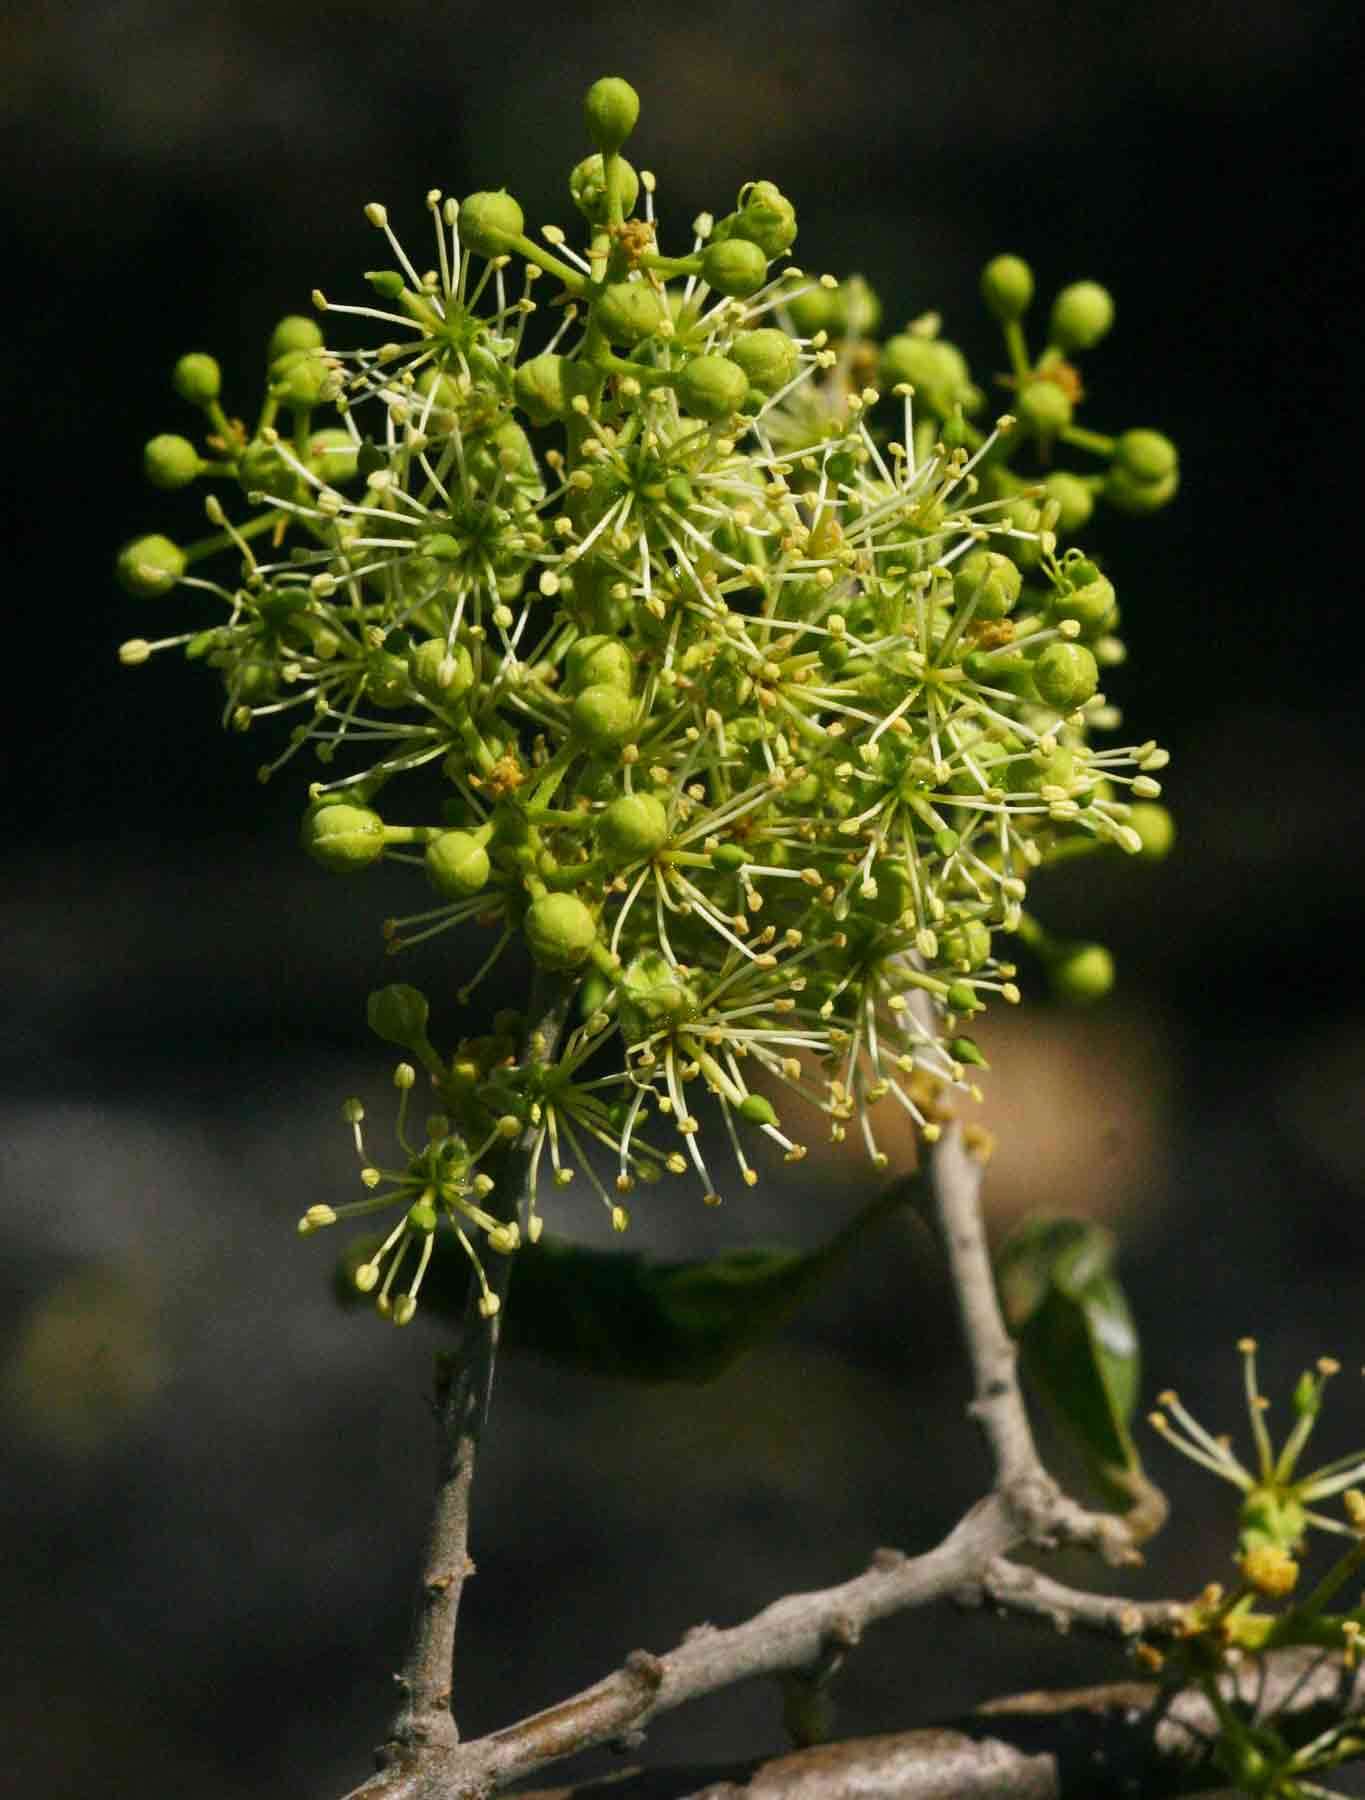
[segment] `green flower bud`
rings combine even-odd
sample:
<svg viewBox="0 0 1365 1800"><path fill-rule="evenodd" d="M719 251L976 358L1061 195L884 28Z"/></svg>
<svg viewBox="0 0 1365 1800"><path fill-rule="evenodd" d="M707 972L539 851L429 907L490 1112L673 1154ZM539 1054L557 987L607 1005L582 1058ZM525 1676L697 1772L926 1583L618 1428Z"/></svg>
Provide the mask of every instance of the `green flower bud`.
<svg viewBox="0 0 1365 1800"><path fill-rule="evenodd" d="M392 984L370 993L367 1003L367 1022L372 1032L384 1041L417 1051L426 1046L429 1009L425 996L416 988L407 984Z"/></svg>
<svg viewBox="0 0 1365 1800"><path fill-rule="evenodd" d="M1094 498L1090 487L1083 479L1064 471L1054 471L1046 476L1043 483L1047 499L1059 508L1056 529L1062 536L1071 536L1083 529L1093 514Z"/></svg>
<svg viewBox="0 0 1365 1800"><path fill-rule="evenodd" d="M195 479L202 466L200 457L193 444L186 438L173 434L161 434L150 440L144 448L143 459L144 473L151 484L159 489L174 490L187 485Z"/></svg>
<svg viewBox="0 0 1365 1800"><path fill-rule="evenodd" d="M1069 791L1076 779L1076 760L1074 751L1062 745L1040 760L1035 756L1011 763L1001 777L1005 785L1014 792L1039 792L1044 786L1059 787Z"/></svg>
<svg viewBox="0 0 1365 1800"><path fill-rule="evenodd" d="M349 432L342 428L328 428L312 434L309 443L308 465L312 471L329 484L353 479L357 471L359 445Z"/></svg>
<svg viewBox="0 0 1365 1800"><path fill-rule="evenodd" d="M301 836L302 846L314 860L333 872L346 873L365 868L379 859L384 849L384 826L381 817L368 809L349 804L324 802L311 808L304 817Z"/></svg>
<svg viewBox="0 0 1365 1800"><path fill-rule="evenodd" d="M882 308L880 298L861 275L853 275L841 282L836 292L837 324L840 335L855 337L869 336L876 332L881 318Z"/></svg>
<svg viewBox="0 0 1365 1800"><path fill-rule="evenodd" d="M1016 497L1001 508L998 517L998 524L1021 532L1038 533L1041 522L1041 514L1037 505L1024 497ZM1006 539L1008 556L1022 569L1032 569L1041 561L1041 545L1036 538L1017 538Z"/></svg>
<svg viewBox="0 0 1365 1800"><path fill-rule="evenodd" d="M750 386L762 395L771 395L787 384L795 374L798 366L798 348L786 332L774 328L763 328L739 334L730 347L728 355L743 371Z"/></svg>
<svg viewBox="0 0 1365 1800"><path fill-rule="evenodd" d="M906 333L892 336L883 347L880 363L880 380L883 387L889 389L902 382L911 384L922 406L941 417L947 418L960 403L966 412L975 410L980 398L972 384L965 359L955 346L943 340Z"/></svg>
<svg viewBox="0 0 1365 1800"><path fill-rule="evenodd" d="M769 260L781 255L790 248L797 235L795 211L792 205L774 184L768 181L758 181L747 185L740 192L738 210L719 221L713 233L713 243L737 238L753 242Z"/></svg>
<svg viewBox="0 0 1365 1800"><path fill-rule="evenodd" d="M614 861L627 862L654 855L668 841L669 831L666 809L660 800L648 792L620 796L609 804L597 820L597 840L602 851Z"/></svg>
<svg viewBox="0 0 1365 1800"><path fill-rule="evenodd" d="M831 673L837 674L845 667L851 654L848 644L844 639L826 638L821 641L818 654L822 666Z"/></svg>
<svg viewBox="0 0 1365 1800"><path fill-rule="evenodd" d="M973 618L990 621L1004 618L1017 603L1022 587L1022 578L1016 565L1006 556L982 548L971 552L961 560L954 577L954 598L960 608L975 599Z"/></svg>
<svg viewBox="0 0 1365 1800"><path fill-rule="evenodd" d="M636 90L621 77L603 77L593 83L585 96L584 113L588 136L598 150L605 153L618 151L631 135L638 120L640 101Z"/></svg>
<svg viewBox="0 0 1365 1800"><path fill-rule="evenodd" d="M1078 943L1067 946L1063 953L1049 961L1047 973L1050 987L1058 998L1076 1005L1091 1004L1107 995L1113 987L1115 973L1113 959L1109 951L1099 943Z"/></svg>
<svg viewBox="0 0 1365 1800"><path fill-rule="evenodd" d="M453 829L442 833L427 844L424 855L425 870L432 887L445 898L457 900L477 894L487 886L491 872L490 859L483 845L474 834Z"/></svg>
<svg viewBox="0 0 1365 1800"><path fill-rule="evenodd" d="M474 685L475 677L473 664L468 649L458 644L450 651L444 638L432 638L411 648L406 659L408 678L413 688L424 698L436 705L448 705L463 698Z"/></svg>
<svg viewBox="0 0 1365 1800"><path fill-rule="evenodd" d="M1026 381L1017 391L1013 409L1023 425L1039 437L1051 438L1071 424L1074 404L1058 382L1043 377Z"/></svg>
<svg viewBox="0 0 1365 1800"><path fill-rule="evenodd" d="M949 1053L957 1062L970 1066L989 1068L988 1062L974 1041L966 1037L958 1037L949 1044Z"/></svg>
<svg viewBox="0 0 1365 1800"><path fill-rule="evenodd" d="M269 340L267 358L270 363L289 353L314 351L322 347L324 340L323 333L315 321L305 316L291 315L280 320L275 327Z"/></svg>
<svg viewBox="0 0 1365 1800"><path fill-rule="evenodd" d="M1136 832L1141 841L1140 855L1145 861L1162 861L1173 847L1176 834L1174 821L1168 809L1154 802L1136 802L1130 806L1125 823Z"/></svg>
<svg viewBox="0 0 1365 1800"><path fill-rule="evenodd" d="M953 929L940 935L941 950L951 965L966 964L971 971L983 966L990 957L991 939L988 927L980 920L968 919Z"/></svg>
<svg viewBox="0 0 1365 1800"><path fill-rule="evenodd" d="M841 314L836 291L816 285L786 301L787 311L797 332L804 336L813 336L823 330L834 334Z"/></svg>
<svg viewBox="0 0 1365 1800"><path fill-rule="evenodd" d="M177 545L163 535L151 534L135 540L123 548L116 561L116 577L125 591L137 598L151 597L169 592L186 569L186 555Z"/></svg>
<svg viewBox="0 0 1365 1800"><path fill-rule="evenodd" d="M473 193L461 203L459 211L459 232L464 244L479 254L490 258L510 251L514 246L513 240L524 234L524 214L516 200L504 190Z"/></svg>
<svg viewBox="0 0 1365 1800"><path fill-rule="evenodd" d="M637 1043L663 1026L686 1019L695 1013L698 1004L697 995L659 951L648 950L632 960L623 972L620 990L620 1020L622 1033L627 1044Z"/></svg>
<svg viewBox="0 0 1365 1800"><path fill-rule="evenodd" d="M1054 642L1046 647L1032 666L1033 681L1039 695L1044 702L1064 712L1071 711L1091 698L1098 686L1098 667L1091 651L1082 644L1067 642Z"/></svg>
<svg viewBox="0 0 1365 1800"><path fill-rule="evenodd" d="M1178 472L1178 454L1173 443L1164 435L1149 429L1135 429L1123 433L1116 442L1113 465L1134 481L1142 484L1161 483Z"/></svg>
<svg viewBox="0 0 1365 1800"><path fill-rule="evenodd" d="M587 688L604 685L618 688L629 695L634 679L634 664L629 647L621 639L602 634L591 634L576 640L567 653L565 668L565 683L570 692L578 693Z"/></svg>
<svg viewBox="0 0 1365 1800"><path fill-rule="evenodd" d="M1054 597L1049 612L1053 621L1073 620L1080 626L1083 639L1092 639L1102 634L1109 626L1115 614L1116 605L1114 587L1093 565L1087 563L1076 566L1092 578L1081 580L1070 592Z"/></svg>
<svg viewBox="0 0 1365 1800"><path fill-rule="evenodd" d="M1107 289L1092 281L1082 281L1068 286L1058 293L1052 307L1049 335L1051 343L1065 351L1088 350L1100 342L1112 327L1115 312L1113 299Z"/></svg>
<svg viewBox="0 0 1365 1800"><path fill-rule="evenodd" d="M973 1012L981 1009L981 1004L978 1000L972 987L966 982L958 981L950 984L946 997L948 1005L953 1011L960 1014Z"/></svg>
<svg viewBox="0 0 1365 1800"><path fill-rule="evenodd" d="M409 676L406 660L388 651L380 650L372 653L367 660L365 692L369 700L376 706L390 710L408 706L411 700Z"/></svg>
<svg viewBox="0 0 1365 1800"><path fill-rule="evenodd" d="M534 958L544 968L555 971L566 971L579 966L586 960L597 940L596 924L589 908L574 895L558 893L546 895L534 901L527 911L524 925L525 935Z"/></svg>
<svg viewBox="0 0 1365 1800"><path fill-rule="evenodd" d="M1159 510L1173 498L1179 487L1179 470L1174 470L1164 479L1156 481L1139 481L1122 468L1116 465L1107 472L1103 489L1104 499L1117 510L1135 516L1143 516Z"/></svg>
<svg viewBox="0 0 1365 1800"><path fill-rule="evenodd" d="M590 394L595 382L594 372L583 364L548 351L518 366L513 379L513 388L516 399L530 417L533 424L543 425L568 416L575 395Z"/></svg>
<svg viewBox="0 0 1365 1800"><path fill-rule="evenodd" d="M710 421L728 418L741 407L748 390L748 379L741 367L726 357L718 355L703 355L693 358L677 376L674 385L680 404L695 417Z"/></svg>
<svg viewBox="0 0 1365 1800"><path fill-rule="evenodd" d="M749 1124L775 1126L779 1124L778 1116L772 1105L764 1096L750 1093L735 1109L740 1119Z"/></svg>
<svg viewBox="0 0 1365 1800"><path fill-rule="evenodd" d="M1005 323L1021 319L1031 303L1035 286L1032 271L1024 260L1014 255L1004 254L996 257L986 265L981 277L981 293L987 308L998 321Z"/></svg>
<svg viewBox="0 0 1365 1800"><path fill-rule="evenodd" d="M742 298L752 295L762 287L767 277L767 260L759 246L744 238L733 238L708 244L702 256L702 277L709 285L723 295Z"/></svg>
<svg viewBox="0 0 1365 1800"><path fill-rule="evenodd" d="M191 404L203 405L218 398L221 387L221 371L216 360L206 353L189 353L177 360L172 373L172 383L177 394Z"/></svg>
<svg viewBox="0 0 1365 1800"><path fill-rule="evenodd" d="M600 226L607 224L608 212L604 157L594 154L579 162L570 173L569 188L572 202L591 225ZM623 213L628 217L633 210L639 193L639 176L633 166L622 157L617 160L617 178Z"/></svg>
<svg viewBox="0 0 1365 1800"><path fill-rule="evenodd" d="M334 370L327 359L314 353L300 351L289 353L272 365L271 394L288 408L304 411L310 410L327 398L335 383Z"/></svg>
<svg viewBox="0 0 1365 1800"><path fill-rule="evenodd" d="M615 282L607 286L593 308L594 318L610 342L621 347L634 347L655 334L664 318L664 306L656 290L644 280Z"/></svg>
<svg viewBox="0 0 1365 1800"><path fill-rule="evenodd" d="M637 726L636 709L632 698L618 686L599 684L585 688L574 701L571 711L571 731L575 739L592 750L602 752L619 748L631 738Z"/></svg>
<svg viewBox="0 0 1365 1800"><path fill-rule="evenodd" d="M300 479L281 456L277 445L258 438L247 445L239 460L238 474L243 490L248 493L259 492L270 498L292 498Z"/></svg>

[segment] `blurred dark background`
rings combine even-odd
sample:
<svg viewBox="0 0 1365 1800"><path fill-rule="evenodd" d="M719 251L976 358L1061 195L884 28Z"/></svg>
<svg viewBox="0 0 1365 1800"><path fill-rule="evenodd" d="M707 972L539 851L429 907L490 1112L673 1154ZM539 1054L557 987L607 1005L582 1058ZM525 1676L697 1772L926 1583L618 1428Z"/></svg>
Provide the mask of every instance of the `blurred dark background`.
<svg viewBox="0 0 1365 1800"><path fill-rule="evenodd" d="M580 93L601 72L630 77L645 105L632 159L657 171L666 231L766 176L797 201L802 266L867 276L894 327L931 306L985 372L1002 354L975 297L980 265L1002 248L1029 255L1042 293L1089 275L1116 291L1118 328L1085 365L1095 429L1158 425L1180 444L1185 485L1168 512L1101 537L1123 602L1130 663L1108 684L1138 735L1168 743L1180 850L1162 867L1105 869L1049 891L1048 917L1113 944L1122 976L1112 1004L1078 1019L1033 1002L988 1033L996 1225L1040 1204L1103 1216L1118 1230L1153 1390L1175 1383L1216 1429L1238 1429L1236 1335L1256 1330L1275 1392L1323 1350L1346 1365L1323 1431L1325 1458L1365 1439L1361 1384L1365 1227L1360 1160L1365 1021L1354 976L1362 886L1359 580L1351 575L1360 358L1353 5L1269 0L1111 4L600 4L589 11L417 4L19 4L3 24L0 189L11 273L0 386L16 456L8 487L8 854L4 862L1 1372L5 1763L20 1791L71 1797L144 1785L198 1799L334 1795L361 1776L386 1723L430 1488L429 1332L335 1313L325 1279L334 1243L293 1237L296 1214L355 1180L336 1105L351 1091L382 1098L387 1059L365 1036L364 993L387 977L375 925L392 900L306 868L293 845L303 775L259 788L260 743L220 735L210 680L169 660L122 672L116 643L184 628L192 601L132 603L110 579L116 546L175 513L140 480L141 442L192 425L166 378L182 349L213 349L244 412L254 403L265 334L316 287L354 297L374 243L359 209L377 198L417 242L425 190L510 186L533 222L567 217L563 175L581 153ZM927 1548L985 1482L952 1322L932 1247L908 1228L864 1249L780 1340L707 1389L634 1389L509 1358L479 1484L476 1555L456 1677L462 1728L478 1733L584 1684L640 1643L662 1651L699 1618L733 1622L781 1591L843 1579L880 1543ZM1122 1674L1119 1652L947 1611L879 1628L843 1680L842 1728L862 1733L942 1718L1008 1689ZM682 1184L637 1209L640 1244L677 1256L764 1238L816 1242L857 1208L864 1171L813 1159L804 1186L777 1176L714 1215ZM1148 1461L1178 1507L1132 1592L1183 1592L1228 1572L1230 1498L1156 1447ZM777 1694L763 1686L674 1714L651 1735L650 1760L758 1754L781 1744ZM401 971L448 995L458 983L446 941ZM599 1210L571 1192L550 1228L594 1237Z"/></svg>

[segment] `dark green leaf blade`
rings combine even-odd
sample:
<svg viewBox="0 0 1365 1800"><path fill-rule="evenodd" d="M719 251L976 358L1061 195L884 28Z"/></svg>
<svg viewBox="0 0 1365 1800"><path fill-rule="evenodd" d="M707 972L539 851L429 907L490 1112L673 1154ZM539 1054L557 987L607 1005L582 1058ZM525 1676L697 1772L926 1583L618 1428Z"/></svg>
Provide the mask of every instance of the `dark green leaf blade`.
<svg viewBox="0 0 1365 1800"><path fill-rule="evenodd" d="M866 1206L827 1244L809 1252L778 1246L752 1246L702 1260L659 1263L639 1253L584 1248L546 1237L518 1249L510 1298L503 1321L503 1343L588 1372L644 1382L711 1382L752 1346L774 1333L842 1261L854 1244L892 1212L918 1197L917 1177L893 1185ZM441 1232L423 1285L420 1313L458 1323L464 1314L469 1264L454 1238ZM365 1238L349 1247L337 1272L336 1291L344 1305L359 1301L349 1273L370 1254L377 1239Z"/></svg>
<svg viewBox="0 0 1365 1800"><path fill-rule="evenodd" d="M1003 1245L997 1260L997 1278L1006 1322L1019 1343L1022 1366L1082 1452L1100 1492L1150 1533L1164 1516L1164 1501L1143 1473L1130 1428L1140 1392L1140 1354L1136 1325L1122 1289L1112 1271L1115 1248L1113 1234L1092 1221L1042 1216L1026 1219Z"/></svg>

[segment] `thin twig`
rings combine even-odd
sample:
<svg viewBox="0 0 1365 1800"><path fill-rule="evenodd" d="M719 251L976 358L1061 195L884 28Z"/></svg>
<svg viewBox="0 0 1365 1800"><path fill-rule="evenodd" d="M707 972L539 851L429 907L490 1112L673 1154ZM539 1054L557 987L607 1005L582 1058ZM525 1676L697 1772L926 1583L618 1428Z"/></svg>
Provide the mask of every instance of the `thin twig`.
<svg viewBox="0 0 1365 1800"><path fill-rule="evenodd" d="M946 1725L833 1743L729 1767L678 1767L623 1773L523 1795L522 1800L808 1800L857 1795L860 1800L1105 1800L1164 1800L1223 1788L1225 1778L1211 1760L1220 1729L1212 1705L1196 1687L1171 1696L1153 1683L1127 1681L1079 1689L1025 1693L1002 1698ZM1349 1716L1365 1707L1365 1670L1346 1671L1339 1660L1305 1649L1285 1649L1222 1675L1219 1684L1225 1699L1268 1721L1293 1745L1309 1741L1328 1718ZM1076 1605L1093 1597L1068 1595Z"/></svg>
<svg viewBox="0 0 1365 1800"><path fill-rule="evenodd" d="M1043 1548L1065 1542L1097 1549L1113 1566L1141 1561L1130 1530L1120 1517L1090 1512L1067 1497L1044 1467L1036 1447L1018 1381L1016 1348L1001 1313L980 1203L982 1164L967 1150L960 1128L954 1124L945 1131L930 1157L929 1180L940 1233L951 1270L976 1390L970 1411L983 1428L995 1462L996 1490L1015 1514L1023 1538Z"/></svg>
<svg viewBox="0 0 1365 1800"><path fill-rule="evenodd" d="M757 1677L807 1669L818 1661L833 1639L860 1635L866 1626L891 1615L953 1594L1007 1547L1016 1534L1002 1507L990 1498L972 1509L940 1545L917 1558L881 1551L868 1571L835 1587L781 1598L745 1622L729 1628L696 1627L668 1654L654 1658L638 1651L620 1670L552 1708L469 1745L457 1753L455 1766L469 1778L498 1788L533 1773L561 1757L607 1743L686 1702Z"/></svg>
<svg viewBox="0 0 1365 1800"><path fill-rule="evenodd" d="M383 1755L391 1762L405 1763L425 1752L450 1754L460 1740L450 1701L457 1618L464 1585L474 1566L468 1552L471 1491L480 1436L487 1417L496 1362L502 1304L509 1284L513 1259L499 1255L489 1259L488 1284L500 1307L486 1320L477 1306L483 1290L471 1281L457 1366L438 1381L439 1472L411 1644L397 1681L404 1697ZM530 996L524 1063L530 1066L547 1064L555 1053L571 997L567 984L536 975ZM506 1156L489 1199L490 1211L510 1220L522 1198L533 1135L530 1129Z"/></svg>
<svg viewBox="0 0 1365 1800"><path fill-rule="evenodd" d="M1076 1627L1126 1639L1167 1636L1179 1630L1188 1612L1185 1604L1173 1601L1144 1601L1074 1589L1030 1568L1001 1558L989 1565L976 1586L957 1595L962 1604L989 1604L1000 1610L1045 1618L1063 1633Z"/></svg>
<svg viewBox="0 0 1365 1800"><path fill-rule="evenodd" d="M659 1658L637 1652L621 1670L553 1707L461 1749L454 1766L472 1783L494 1790L542 1769L554 1760L613 1740L684 1703L755 1677L801 1671L817 1664L832 1643L856 1640L868 1624L949 1596L970 1602L988 1598L999 1606L1125 1635L1166 1635L1176 1628L1183 1609L1176 1601L1142 1602L1074 1590L1004 1561L1004 1552L1022 1536L1011 1509L996 1495L976 1505L938 1547L913 1559L894 1551L879 1552L870 1570L852 1580L823 1590L783 1598L740 1625L725 1629L695 1627L676 1648Z"/></svg>

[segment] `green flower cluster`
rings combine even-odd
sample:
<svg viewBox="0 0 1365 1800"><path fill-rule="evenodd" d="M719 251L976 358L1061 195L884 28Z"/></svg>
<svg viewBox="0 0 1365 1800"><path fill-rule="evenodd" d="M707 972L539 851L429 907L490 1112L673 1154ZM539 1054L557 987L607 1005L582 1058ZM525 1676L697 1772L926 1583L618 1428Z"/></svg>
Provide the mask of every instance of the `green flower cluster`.
<svg viewBox="0 0 1365 1800"><path fill-rule="evenodd" d="M533 1132L527 1232L538 1232L537 1184L546 1160L557 1184L581 1167L623 1229L623 1199L640 1180L693 1167L709 1202L720 1195L698 1142L697 1095L713 1101L745 1183L756 1137L792 1160L804 1154L793 1120L821 1113L836 1140L854 1129L879 1167L878 1110L904 1113L932 1140L942 1092L983 1062L969 1026L991 998L1019 999L1000 937L1028 932L1077 992L1108 984L1104 952L1055 942L1022 912L1029 877L1050 860L1100 848L1161 855L1172 835L1154 775L1167 759L1154 743L1100 750L1090 734L1118 723L1100 680L1122 657L1113 584L1073 539L1099 503L1143 513L1169 500L1177 479L1173 446L1149 429L1104 438L1073 423L1082 388L1070 356L1103 336L1113 304L1093 282L1063 290L1035 361L1022 337L1032 278L1017 257L996 259L982 284L1012 359L1013 416L980 422L983 394L932 316L876 345L877 302L863 282L807 278L787 260L798 231L793 206L771 181L748 182L724 217L701 216L683 255L659 248L652 178L621 156L639 107L629 84L607 77L586 98L590 153L568 176L582 247L553 225L533 235L507 192L428 198L436 262L418 268L376 204L365 210L388 255L367 277L373 304L316 303L329 330L291 316L271 336L265 404L252 431L222 410L218 365L196 352L175 365L175 389L205 415L204 447L168 434L147 445L147 475L162 490L214 482L203 539L138 538L118 558L122 584L137 596L209 595L225 608L219 624L120 651L130 665L169 645L219 672L233 729L293 723L264 779L308 746L330 775L311 787L302 843L322 866L345 876L383 862L420 868L435 901L386 927L394 951L446 930L492 934L483 974L513 938L578 990L577 1024L548 1063L522 1057L512 1019L443 1056L427 1040L425 1000L406 986L373 997L371 1023L425 1066L443 1109L390 1177L364 1163L373 1205L404 1205L379 1297L395 1319L410 1316L417 1280L390 1306L395 1270L413 1246L422 1269L441 1219L508 1251L520 1232L482 1210L487 1164L514 1134ZM444 798L414 814L402 776L439 773ZM588 1160L605 1145L617 1167L611 1194ZM329 334L356 320L371 341L345 348Z"/></svg>
<svg viewBox="0 0 1365 1800"><path fill-rule="evenodd" d="M1321 1413L1327 1382L1341 1370L1336 1358L1322 1357L1301 1375L1290 1396L1291 1425L1276 1448L1265 1420L1271 1404L1259 1386L1254 1338L1238 1341L1254 1455L1245 1463L1235 1454L1229 1436L1209 1432L1170 1391L1161 1394L1151 1423L1172 1447L1240 1492L1235 1586L1212 1581L1183 1611L1167 1650L1139 1643L1138 1658L1150 1674L1159 1672L1171 1690L1190 1680L1200 1685L1220 1725L1212 1760L1241 1793L1271 1800L1304 1800L1334 1792L1305 1778L1358 1758L1365 1748L1361 1717L1349 1713L1300 1742L1280 1728L1277 1712L1233 1706L1220 1689L1218 1676L1247 1652L1258 1655L1290 1646L1312 1646L1318 1654L1339 1656L1347 1673L1359 1666L1365 1622L1358 1586L1365 1559L1365 1451L1355 1450L1306 1473L1298 1468ZM1301 1562L1309 1532L1314 1529L1349 1539L1349 1545L1306 1593L1299 1591ZM1319 1510L1319 1502L1340 1497L1345 1518ZM1357 1602L1337 1610L1348 1592Z"/></svg>

